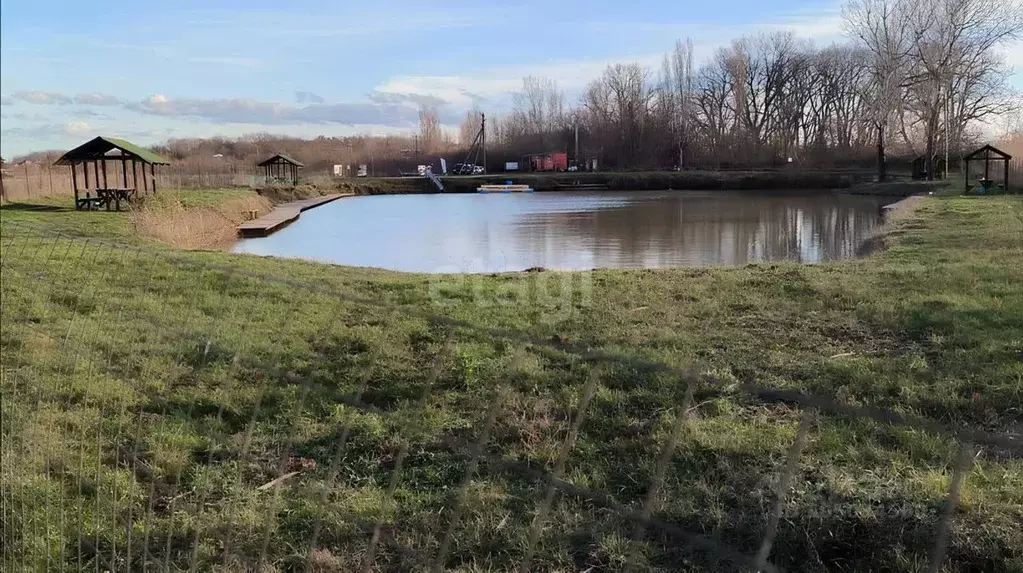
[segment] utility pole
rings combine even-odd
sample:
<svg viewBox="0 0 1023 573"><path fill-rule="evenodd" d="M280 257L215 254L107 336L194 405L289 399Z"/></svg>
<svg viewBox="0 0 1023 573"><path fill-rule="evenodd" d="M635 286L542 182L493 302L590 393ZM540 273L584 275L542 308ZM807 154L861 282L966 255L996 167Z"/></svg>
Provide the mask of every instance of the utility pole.
<svg viewBox="0 0 1023 573"><path fill-rule="evenodd" d="M486 137L486 133L485 114L481 112L481 142L483 154L483 170L485 175L487 172L487 160Z"/></svg>
<svg viewBox="0 0 1023 573"><path fill-rule="evenodd" d="M574 131L574 144L575 150L574 158L575 164L578 170L580 168L579 147L579 130L578 123L576 121Z"/></svg>

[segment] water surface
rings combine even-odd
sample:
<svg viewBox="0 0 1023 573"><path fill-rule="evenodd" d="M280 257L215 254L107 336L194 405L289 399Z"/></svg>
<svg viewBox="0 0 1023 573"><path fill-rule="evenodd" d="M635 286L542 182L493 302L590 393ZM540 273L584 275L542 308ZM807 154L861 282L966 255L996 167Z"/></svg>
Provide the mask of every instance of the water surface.
<svg viewBox="0 0 1023 573"><path fill-rule="evenodd" d="M728 192L550 192L523 194L455 194L376 196L345 198L303 213L298 221L269 237L243 240L236 245L235 252L298 258L338 264L420 272L501 272L543 267L554 270L580 270L596 268L648 268L703 265L738 265L759 261L788 260L810 263L855 257L862 242L881 222L880 209L889 199L826 193Z"/></svg>

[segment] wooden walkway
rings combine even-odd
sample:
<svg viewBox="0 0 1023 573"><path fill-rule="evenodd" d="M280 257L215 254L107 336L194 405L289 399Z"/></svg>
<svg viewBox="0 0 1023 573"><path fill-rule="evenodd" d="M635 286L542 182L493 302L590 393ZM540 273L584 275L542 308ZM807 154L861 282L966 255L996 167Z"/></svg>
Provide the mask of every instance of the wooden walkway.
<svg viewBox="0 0 1023 573"><path fill-rule="evenodd" d="M271 212L260 218L242 223L238 228L239 234L243 237L265 237L282 228L299 218L302 212L353 194L331 194L287 203L274 208Z"/></svg>

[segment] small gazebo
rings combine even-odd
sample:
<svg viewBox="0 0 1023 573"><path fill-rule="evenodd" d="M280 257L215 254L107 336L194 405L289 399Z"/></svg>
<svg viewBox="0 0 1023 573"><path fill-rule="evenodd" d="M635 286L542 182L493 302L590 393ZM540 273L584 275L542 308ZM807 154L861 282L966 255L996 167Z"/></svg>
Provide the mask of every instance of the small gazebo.
<svg viewBox="0 0 1023 573"><path fill-rule="evenodd" d="M67 165L71 168L76 210L92 210L104 207L110 211L112 204L119 211L121 201L129 201L135 198L139 191L139 168L141 164L141 177L142 191L147 194L156 192L156 165L170 165L168 160L141 147L121 139L105 137L97 137L82 145L69 151L56 161L54 165ZM121 162L120 178L115 168L112 177L108 177L107 165L108 161ZM80 164L83 171L82 186L79 185L78 170ZM92 164L93 180L90 188L90 164ZM129 161L131 179L129 180ZM85 197L80 196L84 190Z"/></svg>
<svg viewBox="0 0 1023 573"><path fill-rule="evenodd" d="M263 167L265 172L265 182L268 184L284 182L294 185L298 185L298 170L304 167L303 164L283 154L277 154L258 164L258 166Z"/></svg>
<svg viewBox="0 0 1023 573"><path fill-rule="evenodd" d="M1003 185L1007 191L1009 187L1009 168L1012 156L990 145L986 145L964 157L965 173L965 183L966 191L969 192L971 188L970 179L970 163L975 161L984 163L984 177L979 181L985 191L989 190L993 184L991 177L991 162L1003 162Z"/></svg>

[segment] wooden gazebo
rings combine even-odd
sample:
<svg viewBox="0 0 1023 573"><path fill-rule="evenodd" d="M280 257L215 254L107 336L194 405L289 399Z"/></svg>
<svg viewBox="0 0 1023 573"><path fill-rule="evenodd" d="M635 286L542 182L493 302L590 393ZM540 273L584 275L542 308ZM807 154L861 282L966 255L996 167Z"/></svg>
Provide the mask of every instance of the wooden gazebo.
<svg viewBox="0 0 1023 573"><path fill-rule="evenodd" d="M76 210L93 210L105 207L108 211L113 206L120 211L120 201L130 201L138 195L140 182L144 193L156 193L156 177L155 166L160 165L169 165L169 161L158 155L124 140L106 137L97 137L82 145L69 151L56 161L54 165L67 165L71 168ZM115 168L112 177L108 177L107 164L111 161L121 163L120 178ZM83 174L81 188L77 172L80 164ZM90 187L90 164L92 164L92 186ZM138 172L141 164L141 180ZM129 161L131 178L129 182ZM83 190L85 197L81 197Z"/></svg>
<svg viewBox="0 0 1023 573"><path fill-rule="evenodd" d="M991 179L991 162L1003 162L1003 185L1007 191L1009 187L1009 168L1012 156L990 145L986 145L964 157L965 173L965 183L966 191L969 192L971 188L970 179L970 162L984 162L984 174L980 182L986 191L990 189L993 183Z"/></svg>
<svg viewBox="0 0 1023 573"><path fill-rule="evenodd" d="M277 154L258 164L258 166L263 167L265 172L265 182L268 184L284 182L294 185L298 185L298 170L304 167L303 164L283 154Z"/></svg>

